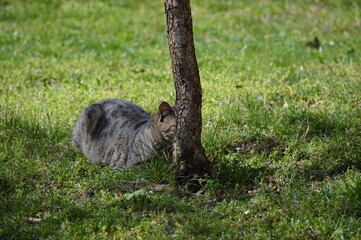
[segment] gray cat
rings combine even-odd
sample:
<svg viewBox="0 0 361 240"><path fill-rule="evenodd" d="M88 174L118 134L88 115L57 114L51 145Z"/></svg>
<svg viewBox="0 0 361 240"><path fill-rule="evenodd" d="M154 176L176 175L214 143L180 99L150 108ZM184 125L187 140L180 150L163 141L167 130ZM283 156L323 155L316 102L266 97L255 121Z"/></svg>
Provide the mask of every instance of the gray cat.
<svg viewBox="0 0 361 240"><path fill-rule="evenodd" d="M149 160L153 157L155 153L172 145L176 131L176 119L174 110L167 102L162 102L159 106L159 110L153 117L146 112L138 105L129 101L118 99L110 99L100 101L87 107L80 116L76 123L73 134L73 144L82 151L84 155L94 163L106 163L115 168L124 167L128 167L141 162Z"/></svg>

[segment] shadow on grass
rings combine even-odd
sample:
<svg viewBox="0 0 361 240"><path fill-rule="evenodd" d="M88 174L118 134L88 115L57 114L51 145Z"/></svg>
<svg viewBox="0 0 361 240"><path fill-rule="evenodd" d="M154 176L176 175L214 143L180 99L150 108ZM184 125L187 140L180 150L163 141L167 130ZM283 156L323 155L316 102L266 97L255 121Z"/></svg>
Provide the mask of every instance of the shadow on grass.
<svg viewBox="0 0 361 240"><path fill-rule="evenodd" d="M361 141L361 135L352 121L352 117L348 115L343 116L339 115L333 115L326 113L317 113L306 110L296 112L291 112L286 116L287 126L296 126L297 131L289 132L291 134L297 134L297 144L294 144L292 151L296 152L295 157L295 162L304 162L307 164L301 164L300 169L296 170L302 176L309 180L321 181L326 178L341 174L352 168L361 170L361 162L359 159L361 155L360 147Z"/></svg>
<svg viewBox="0 0 361 240"><path fill-rule="evenodd" d="M50 188L46 184L50 177L47 172L47 164L69 159L74 157L74 151L70 148L69 143L68 131L59 127L49 126L43 126L37 121L35 116L21 116L10 112L6 112L2 109L0 121L0 184L0 215L3 220L0 225L0 234L5 238L32 238L38 236L40 224L36 222L39 217L33 215L36 213L40 213L44 212L44 205L48 200ZM47 231L50 235L51 230Z"/></svg>
<svg viewBox="0 0 361 240"><path fill-rule="evenodd" d="M69 146L70 141L69 136L69 130L48 124L42 125L37 121L35 116L24 116L12 115L8 113L1 113L5 116L0 121L0 127L5 134L0 135L0 138L3 143L1 146L6 154L13 150L18 150L18 153L22 153L22 157L30 158L31 157L46 157L55 153L64 152ZM13 157L12 155L7 157Z"/></svg>
<svg viewBox="0 0 361 240"><path fill-rule="evenodd" d="M345 130L346 126L345 122L336 118L337 117L330 114L324 113L318 113L307 110L303 110L299 111L294 110L286 114L283 120L285 124L289 128L285 130L287 130L289 134L295 133L295 129L299 129L300 132L297 132L297 134L301 134L302 137L306 139L310 139L314 137L327 137L337 132L341 133Z"/></svg>
<svg viewBox="0 0 361 240"><path fill-rule="evenodd" d="M304 160L308 164L302 164L299 168L295 170L299 175L308 180L313 181L321 181L329 177L333 177L342 174L346 172L350 169L355 169L361 172L361 164L360 157L361 155L359 145L360 147L360 143L352 136L348 136L337 139L335 142L330 143L322 152L317 152L309 155L305 154Z"/></svg>
<svg viewBox="0 0 361 240"><path fill-rule="evenodd" d="M282 175L295 173L298 178L309 181L321 181L326 178L345 173L349 168L361 170L360 151L361 138L354 119L346 113L330 114L326 112L314 112L308 109L289 109L284 111L279 120L280 124L274 125L275 129L281 136L274 136L262 133L257 133L253 136L244 137L231 143L226 143L222 145L221 152L226 155L230 154L232 161L229 161L222 156L213 156L217 161L216 166L217 178L221 184L232 188L238 185L243 185L246 189L252 188L258 180L272 176L275 172ZM252 161L256 161L258 167L251 167L255 164L247 165L248 159ZM270 119L269 122L276 122L276 119ZM287 168L290 164L296 168ZM288 172L283 172L284 167ZM284 160L286 165L281 164ZM263 118L258 121L264 121Z"/></svg>
<svg viewBox="0 0 361 240"><path fill-rule="evenodd" d="M253 189L257 180L261 177L268 176L272 175L273 171L269 168L265 167L260 167L242 166L238 164L234 163L220 163L217 167L218 176L216 176L220 184L229 188L242 187L242 189L247 190Z"/></svg>
<svg viewBox="0 0 361 240"><path fill-rule="evenodd" d="M14 193L14 187L13 189L12 184L10 180L5 177L7 176L1 176L0 179L0 192L3 198L4 197L10 195ZM0 201L1 203L1 198Z"/></svg>

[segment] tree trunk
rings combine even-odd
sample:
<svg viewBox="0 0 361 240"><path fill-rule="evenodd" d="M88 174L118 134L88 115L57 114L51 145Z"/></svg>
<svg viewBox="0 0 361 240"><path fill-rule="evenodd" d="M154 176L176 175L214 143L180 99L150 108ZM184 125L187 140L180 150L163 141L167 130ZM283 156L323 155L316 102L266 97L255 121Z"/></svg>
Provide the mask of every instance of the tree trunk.
<svg viewBox="0 0 361 240"><path fill-rule="evenodd" d="M167 23L168 41L170 53L172 61L172 67L176 91L176 102L177 132L173 152L174 160L180 163L178 175L178 179L181 183L194 184L199 185L195 179L202 178L207 174L211 174L209 160L206 158L204 149L201 143L201 138L202 118L201 111L202 97L200 80L197 61L196 59L193 38L192 22L190 4L189 0L164 0Z"/></svg>

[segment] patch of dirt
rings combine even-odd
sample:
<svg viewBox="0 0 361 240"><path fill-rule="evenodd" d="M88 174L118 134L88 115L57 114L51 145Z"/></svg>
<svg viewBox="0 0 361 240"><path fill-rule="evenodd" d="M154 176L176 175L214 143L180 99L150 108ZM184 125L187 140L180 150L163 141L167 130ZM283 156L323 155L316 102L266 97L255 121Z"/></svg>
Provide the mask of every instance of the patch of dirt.
<svg viewBox="0 0 361 240"><path fill-rule="evenodd" d="M278 149L283 155L287 146L287 145L281 142L282 141L275 137L261 137L263 138L258 138L251 140L246 140L248 141L241 140L229 146L225 149L225 153L227 154L232 153L238 153L245 154L251 151L254 151L259 153L263 152L267 154L268 155L269 154L276 149Z"/></svg>

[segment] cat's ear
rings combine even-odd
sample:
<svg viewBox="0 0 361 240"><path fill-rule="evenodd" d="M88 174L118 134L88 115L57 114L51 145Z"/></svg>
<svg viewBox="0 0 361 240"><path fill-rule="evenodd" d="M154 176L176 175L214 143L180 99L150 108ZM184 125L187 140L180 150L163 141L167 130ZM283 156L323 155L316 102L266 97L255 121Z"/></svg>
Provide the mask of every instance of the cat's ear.
<svg viewBox="0 0 361 240"><path fill-rule="evenodd" d="M159 106L159 113L162 115L160 116L164 116L170 114L173 110L171 106L166 102L162 102Z"/></svg>
<svg viewBox="0 0 361 240"><path fill-rule="evenodd" d="M166 102L162 102L159 106L159 121L162 122L165 116L173 113L174 112L171 106Z"/></svg>

